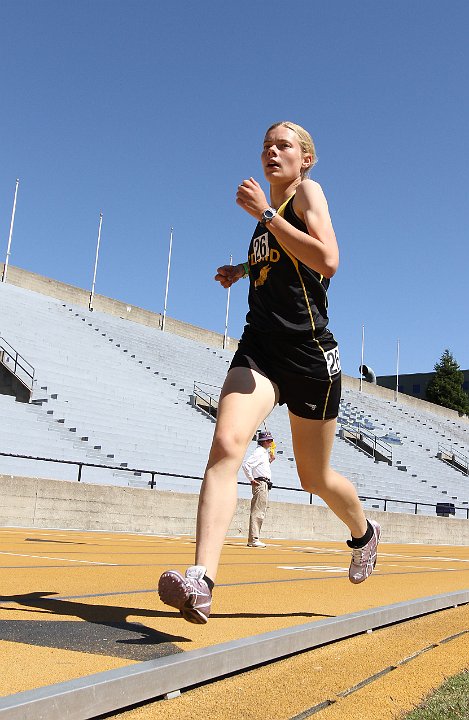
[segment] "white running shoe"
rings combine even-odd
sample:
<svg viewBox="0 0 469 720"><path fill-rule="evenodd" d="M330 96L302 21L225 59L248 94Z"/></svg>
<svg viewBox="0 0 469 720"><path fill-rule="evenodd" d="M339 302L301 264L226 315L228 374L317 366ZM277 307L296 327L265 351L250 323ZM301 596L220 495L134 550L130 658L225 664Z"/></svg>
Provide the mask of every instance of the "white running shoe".
<svg viewBox="0 0 469 720"><path fill-rule="evenodd" d="M210 614L212 598L212 594L204 578L207 569L202 566L190 566L183 577L178 571L172 570L163 573L159 579L158 592L163 603L178 609L185 620L195 624L206 624Z"/></svg>
<svg viewBox="0 0 469 720"><path fill-rule="evenodd" d="M352 548L352 559L349 570L349 580L354 584L358 584L366 580L372 573L375 567L377 559L377 547L380 539L381 529L379 524L371 519L370 523L373 527L373 536L366 545L360 548ZM346 542L351 546L350 541Z"/></svg>

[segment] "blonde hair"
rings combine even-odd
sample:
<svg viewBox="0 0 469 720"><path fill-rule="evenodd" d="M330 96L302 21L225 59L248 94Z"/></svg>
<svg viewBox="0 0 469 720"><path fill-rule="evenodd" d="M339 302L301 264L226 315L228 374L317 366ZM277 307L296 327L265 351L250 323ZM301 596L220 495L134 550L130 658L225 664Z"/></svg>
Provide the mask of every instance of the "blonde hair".
<svg viewBox="0 0 469 720"><path fill-rule="evenodd" d="M310 134L301 126L295 123L288 121L282 121L275 123L268 128L265 134L266 135L272 130L280 126L286 127L294 132L298 139L302 151L304 155L309 154L312 156L312 160L311 164L308 168L302 169L301 173L302 177L306 177L312 168L316 163L318 158L316 152L314 142Z"/></svg>

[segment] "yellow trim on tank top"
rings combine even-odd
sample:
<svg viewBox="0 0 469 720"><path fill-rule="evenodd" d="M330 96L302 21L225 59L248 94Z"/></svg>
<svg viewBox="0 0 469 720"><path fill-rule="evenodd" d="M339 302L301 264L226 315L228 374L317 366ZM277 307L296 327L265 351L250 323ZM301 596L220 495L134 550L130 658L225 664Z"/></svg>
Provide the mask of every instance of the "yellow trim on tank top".
<svg viewBox="0 0 469 720"><path fill-rule="evenodd" d="M304 285L303 279L299 270L298 260L277 238L277 241L282 249L292 261L299 277L303 291L304 297L310 318L313 334L315 330L315 326L305 286ZM277 212L284 218L284 211L288 203L294 196L293 194L289 199L280 206ZM319 343L318 341L318 346L321 347ZM323 349L321 348L322 352L324 353Z"/></svg>
<svg viewBox="0 0 469 720"><path fill-rule="evenodd" d="M330 391L332 384L332 378L329 372L329 368L325 356L325 351L317 339L314 335L315 329L315 325L305 286L304 285L303 279L299 270L298 259L276 238L278 243L282 249L292 261L300 280L303 291L304 297L312 327L313 339L317 344L323 355L327 370L328 370L330 384L327 395L323 415L323 420L325 415L327 407ZM287 205L294 196L295 192L278 208L277 213L283 217L284 217L284 212ZM323 275L320 276L322 282Z"/></svg>

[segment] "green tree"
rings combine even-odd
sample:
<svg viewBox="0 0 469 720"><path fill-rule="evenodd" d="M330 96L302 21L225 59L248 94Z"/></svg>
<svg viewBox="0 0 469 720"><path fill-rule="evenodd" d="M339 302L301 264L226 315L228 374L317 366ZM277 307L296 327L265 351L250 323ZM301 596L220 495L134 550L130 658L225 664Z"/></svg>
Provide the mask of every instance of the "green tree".
<svg viewBox="0 0 469 720"><path fill-rule="evenodd" d="M429 384L426 391L426 399L431 402L457 411L462 414L469 414L469 398L463 389L462 385L464 380L464 375L455 359L450 351L447 348L443 353L439 361L434 366L435 374Z"/></svg>

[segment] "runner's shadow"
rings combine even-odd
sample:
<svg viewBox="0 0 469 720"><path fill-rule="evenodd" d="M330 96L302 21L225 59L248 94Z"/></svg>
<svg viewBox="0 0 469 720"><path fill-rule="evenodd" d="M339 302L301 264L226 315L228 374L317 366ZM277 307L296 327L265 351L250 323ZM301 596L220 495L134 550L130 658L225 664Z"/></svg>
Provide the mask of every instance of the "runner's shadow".
<svg viewBox="0 0 469 720"><path fill-rule="evenodd" d="M179 611L165 611L105 605L95 605L51 597L57 593L49 592L33 592L28 594L7 596L0 596L0 601L14 602L30 609L35 608L41 612L59 615L69 615L80 618L87 622L107 625L124 624L133 625L127 621L127 616L148 617L180 617ZM258 612L250 613L212 613L210 618L255 619L263 618L316 617L335 617L335 615L328 615L323 613L305 612L266 613ZM174 637L179 641L188 641L187 638Z"/></svg>
<svg viewBox="0 0 469 720"><path fill-rule="evenodd" d="M180 613L138 608L88 604L71 600L51 597L57 593L45 592L33 592L24 594L0 596L0 602L14 603L16 607L4 609L16 611L41 613L41 618L29 619L0 620L0 640L100 655L120 657L138 661L150 660L183 652L180 643L192 643L190 638L165 633L137 621L129 621L127 617L156 618L171 617L181 620ZM218 619L292 618L297 617L310 618L327 616L309 612L287 613L253 613L216 613L211 616Z"/></svg>
<svg viewBox="0 0 469 720"><path fill-rule="evenodd" d="M177 611L169 612L146 609L105 605L94 605L51 597L55 592L33 592L24 594L5 596L0 596L0 602L13 602L30 610L34 610L51 615L72 616L89 623L111 627L118 627L123 630L127 628L131 632L135 632L136 624L127 620L128 616L147 617L181 617ZM140 634L146 633L150 642L154 642L158 635L160 639L164 636L164 641L192 642L189 638L182 636L169 635L155 631L151 628L138 624Z"/></svg>

